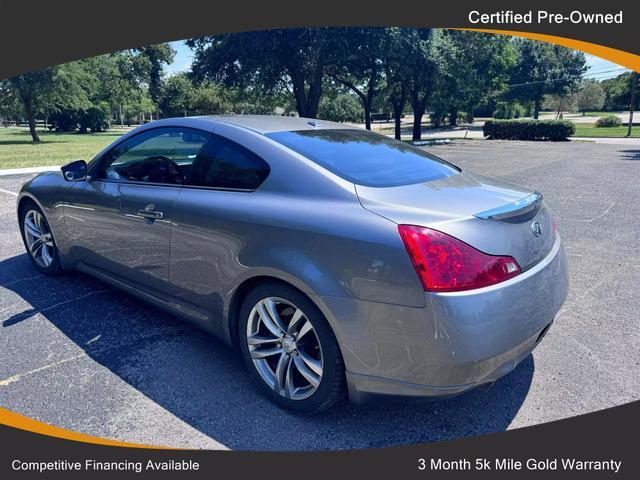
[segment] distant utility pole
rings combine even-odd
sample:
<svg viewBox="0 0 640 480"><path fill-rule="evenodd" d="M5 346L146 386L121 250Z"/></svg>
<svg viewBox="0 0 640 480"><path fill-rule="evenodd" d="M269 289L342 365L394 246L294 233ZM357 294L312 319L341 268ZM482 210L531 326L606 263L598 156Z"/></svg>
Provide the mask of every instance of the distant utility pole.
<svg viewBox="0 0 640 480"><path fill-rule="evenodd" d="M627 137L630 137L632 132L633 117L635 102L636 104L636 96L638 81L638 72L634 71L633 74L631 89L630 112L629 118L628 129Z"/></svg>

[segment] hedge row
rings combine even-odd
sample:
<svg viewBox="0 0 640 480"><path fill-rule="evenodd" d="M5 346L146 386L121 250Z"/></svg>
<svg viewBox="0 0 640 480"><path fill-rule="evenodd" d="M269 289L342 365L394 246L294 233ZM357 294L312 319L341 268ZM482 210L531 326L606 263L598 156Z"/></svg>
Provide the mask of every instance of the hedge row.
<svg viewBox="0 0 640 480"><path fill-rule="evenodd" d="M549 140L556 141L565 140L575 133L575 126L573 122L566 120L492 120L485 122L482 133L490 139L519 140Z"/></svg>

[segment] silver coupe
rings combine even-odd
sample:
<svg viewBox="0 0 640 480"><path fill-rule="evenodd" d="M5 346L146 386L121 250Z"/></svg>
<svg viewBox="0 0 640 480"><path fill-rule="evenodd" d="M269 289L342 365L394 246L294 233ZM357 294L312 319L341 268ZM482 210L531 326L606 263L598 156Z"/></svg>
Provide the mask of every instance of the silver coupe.
<svg viewBox="0 0 640 480"><path fill-rule="evenodd" d="M475 175L405 143L347 125L302 118L240 115L166 119L146 124L122 136L87 163L79 159L58 171L40 174L22 186L16 207L24 243L36 268L49 275L72 269L83 271L198 325L239 350L258 389L281 407L302 412L315 412L328 408L346 392L354 402L377 396L430 397L450 396L491 384L510 371L535 348L550 327L567 294L567 263L559 234L540 193Z"/></svg>

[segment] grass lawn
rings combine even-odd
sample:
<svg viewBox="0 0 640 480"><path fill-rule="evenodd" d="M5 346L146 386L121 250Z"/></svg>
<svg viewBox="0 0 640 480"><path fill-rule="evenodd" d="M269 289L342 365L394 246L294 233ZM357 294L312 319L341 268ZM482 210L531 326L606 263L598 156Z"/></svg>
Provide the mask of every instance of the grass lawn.
<svg viewBox="0 0 640 480"><path fill-rule="evenodd" d="M629 113L628 111L587 111L585 116L590 117L602 117L606 116L615 115L626 117L628 117ZM582 112L576 112L577 114L582 115Z"/></svg>
<svg viewBox="0 0 640 480"><path fill-rule="evenodd" d="M111 142L126 132L126 129L113 128L107 132L82 134L74 133L61 133L38 130L41 142L33 144L27 127L0 127L0 169L39 166L51 166L62 165L71 161L79 159L89 160Z"/></svg>
<svg viewBox="0 0 640 480"><path fill-rule="evenodd" d="M596 137L619 138L627 137L628 126L596 128L594 124L584 124L576 123L576 131L574 136L579 137ZM631 138L640 138L640 126L633 126Z"/></svg>

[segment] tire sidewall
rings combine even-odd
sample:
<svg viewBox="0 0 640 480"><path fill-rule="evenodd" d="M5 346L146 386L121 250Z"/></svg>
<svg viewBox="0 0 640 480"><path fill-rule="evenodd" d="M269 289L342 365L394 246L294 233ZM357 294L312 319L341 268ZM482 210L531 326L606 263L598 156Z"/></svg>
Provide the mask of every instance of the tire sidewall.
<svg viewBox="0 0 640 480"><path fill-rule="evenodd" d="M323 315L308 297L293 289L279 284L264 284L251 291L244 300L241 307L238 325L238 341L243 361L253 380L264 394L280 407L302 413L312 413L323 409L332 396L337 377L342 374L340 370L341 360L340 353L333 333ZM254 365L249 352L246 335L247 324L253 307L261 300L268 297L279 297L289 301L303 311L307 320L311 322L320 342L323 358L323 375L319 386L312 396L303 400L291 400L280 395L264 382Z"/></svg>

